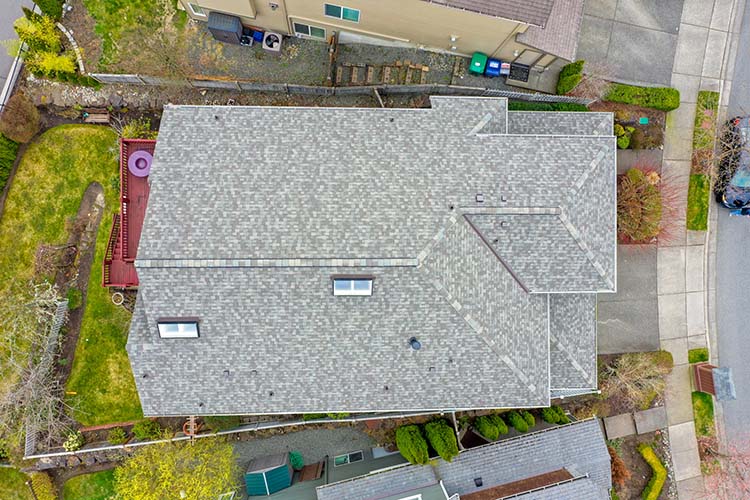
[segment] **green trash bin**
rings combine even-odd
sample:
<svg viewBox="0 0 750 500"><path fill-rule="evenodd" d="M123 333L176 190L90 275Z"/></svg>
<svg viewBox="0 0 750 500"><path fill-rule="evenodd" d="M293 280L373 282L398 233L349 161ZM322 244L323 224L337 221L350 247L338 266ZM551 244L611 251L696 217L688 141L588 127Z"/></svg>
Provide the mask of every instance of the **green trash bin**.
<svg viewBox="0 0 750 500"><path fill-rule="evenodd" d="M469 72L475 74L479 75L483 75L484 73L488 58L486 54L479 52L475 52L472 57L470 65Z"/></svg>

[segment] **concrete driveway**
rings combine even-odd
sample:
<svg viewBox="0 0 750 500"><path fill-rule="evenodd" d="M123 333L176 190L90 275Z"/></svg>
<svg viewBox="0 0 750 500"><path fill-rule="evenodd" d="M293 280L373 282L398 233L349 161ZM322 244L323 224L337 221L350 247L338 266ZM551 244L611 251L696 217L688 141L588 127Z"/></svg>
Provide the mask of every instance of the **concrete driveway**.
<svg viewBox="0 0 750 500"><path fill-rule="evenodd" d="M583 19L579 37L578 58L606 69L615 80L637 84L670 86L673 64L677 46L677 39L683 7L683 0L586 0Z"/></svg>

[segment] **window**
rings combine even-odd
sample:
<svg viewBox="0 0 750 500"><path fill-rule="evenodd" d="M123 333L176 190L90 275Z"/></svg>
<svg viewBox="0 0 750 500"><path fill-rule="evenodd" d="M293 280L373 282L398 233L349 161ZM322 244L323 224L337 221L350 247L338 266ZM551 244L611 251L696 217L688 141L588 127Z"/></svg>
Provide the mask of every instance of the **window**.
<svg viewBox="0 0 750 500"><path fill-rule="evenodd" d="M359 22L360 14L359 10L326 3L324 6L324 12L327 17L332 17L357 23Z"/></svg>
<svg viewBox="0 0 750 500"><path fill-rule="evenodd" d="M335 296L351 295L360 296L368 296L372 295L373 276L333 276L333 291Z"/></svg>
<svg viewBox="0 0 750 500"><path fill-rule="evenodd" d="M342 455L336 456L334 459L334 466L339 466L357 462L363 460L363 451L356 451L352 452Z"/></svg>
<svg viewBox="0 0 750 500"><path fill-rule="evenodd" d="M294 22L294 30L296 34L300 35L309 36L314 38L325 39L326 37L326 33L325 29L314 26L304 24L300 23Z"/></svg>
<svg viewBox="0 0 750 500"><path fill-rule="evenodd" d="M196 16L200 16L205 17L206 15L205 11L199 5L192 3L188 3L189 8L192 14Z"/></svg>
<svg viewBox="0 0 750 500"><path fill-rule="evenodd" d="M157 322L160 338L198 338L199 336L198 318L182 318L166 319L158 319Z"/></svg>

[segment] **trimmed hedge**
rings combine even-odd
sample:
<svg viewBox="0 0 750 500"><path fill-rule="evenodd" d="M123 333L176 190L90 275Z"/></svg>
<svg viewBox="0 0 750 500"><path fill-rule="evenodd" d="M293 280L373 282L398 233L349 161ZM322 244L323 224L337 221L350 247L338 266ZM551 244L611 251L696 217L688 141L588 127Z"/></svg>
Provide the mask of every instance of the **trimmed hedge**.
<svg viewBox="0 0 750 500"><path fill-rule="evenodd" d="M490 440L493 441L497 440L500 435L508 434L508 428L506 424L500 416L495 414L490 415L485 415L477 418L474 423L474 427L481 435Z"/></svg>
<svg viewBox="0 0 750 500"><path fill-rule="evenodd" d="M0 134L0 192L2 192L10 176L18 151L19 147L18 143Z"/></svg>
<svg viewBox="0 0 750 500"><path fill-rule="evenodd" d="M406 425L399 427L396 431L396 444L401 455L412 464L425 464L429 461L428 448L426 441L419 426L415 425Z"/></svg>
<svg viewBox="0 0 750 500"><path fill-rule="evenodd" d="M688 350L688 357L689 363L707 362L709 358L708 348L697 348Z"/></svg>
<svg viewBox="0 0 750 500"><path fill-rule="evenodd" d="M529 426L525 418L518 412L514 410L507 413L505 416L509 424L515 429L519 432L524 433L529 430Z"/></svg>
<svg viewBox="0 0 750 500"><path fill-rule="evenodd" d="M680 94L677 89L662 87L641 87L617 83L613 83L603 100L613 102L617 102L665 111L671 111L678 108L680 104Z"/></svg>
<svg viewBox="0 0 750 500"><path fill-rule="evenodd" d="M579 112L585 112L590 110L583 104L560 102L554 102L550 103L544 102L520 101L508 101L508 110L513 111L556 111Z"/></svg>
<svg viewBox="0 0 750 500"><path fill-rule="evenodd" d="M553 406L546 408L542 408L541 412L541 416L544 421L548 423L557 424L565 424L570 423L569 419L562 408L558 406Z"/></svg>
<svg viewBox="0 0 750 500"><path fill-rule="evenodd" d="M529 428L535 427L536 423L535 418L529 411L523 410L520 413L523 418L527 424Z"/></svg>
<svg viewBox="0 0 750 500"><path fill-rule="evenodd" d="M651 447L651 446L642 443L638 448L639 452L652 469L652 476L649 482L643 490L642 495L642 500L657 500L661 492L667 477L667 473L666 469L659 458Z"/></svg>
<svg viewBox="0 0 750 500"><path fill-rule="evenodd" d="M572 63L565 65L561 70L558 77L558 81L556 90L558 95L564 95L571 91L579 84L583 77L583 70L585 62L583 60L579 60Z"/></svg>
<svg viewBox="0 0 750 500"><path fill-rule="evenodd" d="M443 419L439 419L426 424L424 428L427 439L434 450L445 460L449 462L452 461L452 458L458 455L458 448L457 441L454 429Z"/></svg>

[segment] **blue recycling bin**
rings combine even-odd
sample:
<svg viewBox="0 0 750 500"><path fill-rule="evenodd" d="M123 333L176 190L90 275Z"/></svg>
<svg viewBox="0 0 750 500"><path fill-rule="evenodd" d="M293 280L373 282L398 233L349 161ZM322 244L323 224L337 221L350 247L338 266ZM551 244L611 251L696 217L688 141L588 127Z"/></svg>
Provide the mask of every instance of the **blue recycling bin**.
<svg viewBox="0 0 750 500"><path fill-rule="evenodd" d="M263 39L264 32L260 31L253 31L252 38L253 36L253 41L256 43L262 43Z"/></svg>
<svg viewBox="0 0 750 500"><path fill-rule="evenodd" d="M502 63L500 60L496 59L490 58L487 62L485 69L485 73L484 73L486 77L496 77L500 76L501 67Z"/></svg>

